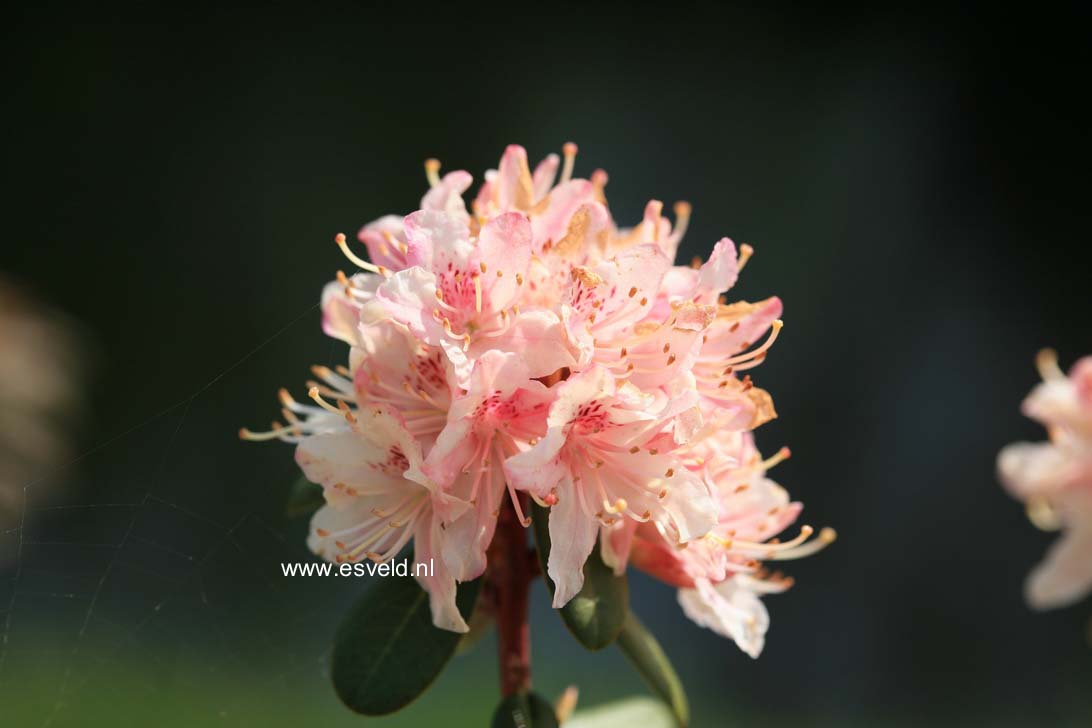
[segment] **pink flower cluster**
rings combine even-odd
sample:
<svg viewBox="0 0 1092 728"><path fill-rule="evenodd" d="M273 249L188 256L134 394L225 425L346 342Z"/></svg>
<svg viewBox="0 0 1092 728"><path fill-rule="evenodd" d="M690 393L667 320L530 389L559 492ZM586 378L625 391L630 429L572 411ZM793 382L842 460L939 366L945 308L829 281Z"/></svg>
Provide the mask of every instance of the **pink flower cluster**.
<svg viewBox="0 0 1092 728"><path fill-rule="evenodd" d="M689 205L677 203L674 226L663 215L661 202L648 202L641 222L631 229L616 228L603 195L608 176L599 169L588 179L572 178L576 147L568 144L563 159L551 154L531 172L524 148L510 145L467 209L463 198L472 177L462 170L440 176L438 161L425 164L430 186L416 213L379 218L359 231L367 261L339 234L337 244L362 273L338 276L323 292L324 331L351 345L348 367L316 368L308 405L281 393L286 421L267 433L243 433L250 439L276 438L297 444L296 459L308 478L324 487L326 504L314 517L309 545L330 561L388 560L413 539L417 561L434 560L433 576L422 578L437 626L457 632L468 628L455 606L455 583L474 579L486 571L486 555L505 497L526 525L520 492L549 508L550 552L547 573L555 585L554 607L564 606L582 587L584 562L598 543L603 560L621 573L629 562L680 588L679 601L694 621L732 638L751 655L759 654L768 620L758 596L785 589L789 581L762 568L762 560L802 557L833 539L829 529L809 542L810 527L785 544L770 540L796 519L800 509L764 472L788 453L763 461L749 431L775 416L771 398L746 373L762 362L782 325L780 299L726 304L724 297L752 251L721 238L704 264L672 265L689 217Z"/></svg>
<svg viewBox="0 0 1092 728"><path fill-rule="evenodd" d="M1015 443L1003 449L997 459L1001 480L1011 493L1026 504L1031 521L1044 530L1064 529L1065 533L1051 549L1046 558L1029 576L1025 590L1028 603L1036 609L1047 609L1069 605L1092 591L1092 357L1084 357L1075 364L1067 377L1059 368L1054 351L1043 350L1036 361L1043 380L1023 402L1022 412L1046 426L1050 441L1039 443Z"/></svg>

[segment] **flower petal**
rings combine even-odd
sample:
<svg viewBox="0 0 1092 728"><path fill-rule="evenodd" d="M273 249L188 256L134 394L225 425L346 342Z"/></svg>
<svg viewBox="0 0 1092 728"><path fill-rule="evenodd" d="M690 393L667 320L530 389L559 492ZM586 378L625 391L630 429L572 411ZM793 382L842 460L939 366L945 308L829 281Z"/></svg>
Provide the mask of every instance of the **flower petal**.
<svg viewBox="0 0 1092 728"><path fill-rule="evenodd" d="M393 271L401 270L412 264L407 260L406 239L403 227L403 216L387 215L365 225L358 233L358 238L367 248L370 260L375 264Z"/></svg>
<svg viewBox="0 0 1092 728"><path fill-rule="evenodd" d="M418 265L393 274L377 289L375 298L362 306L360 316L361 323L370 324L393 320L407 327L417 336L427 343L436 346L444 339L442 326L432 316L436 300L436 277Z"/></svg>
<svg viewBox="0 0 1092 728"><path fill-rule="evenodd" d="M470 258L474 250L466 220L460 216L437 210L426 210L416 211L405 218L403 223L410 253L408 257L413 263L437 274L451 270L466 270L470 264Z"/></svg>
<svg viewBox="0 0 1092 728"><path fill-rule="evenodd" d="M545 197L550 191L553 186L560 163L560 159L557 154L551 153L546 156L536 167L532 175L532 181L534 193L534 198L536 202Z"/></svg>
<svg viewBox="0 0 1092 728"><path fill-rule="evenodd" d="M525 275L531 258L532 227L523 214L513 212L500 215L492 219L481 229L478 240L477 259L489 267L483 275L483 289L488 295L489 310L497 311L508 308L515 302L519 294L519 287L517 280Z"/></svg>
<svg viewBox="0 0 1092 728"><path fill-rule="evenodd" d="M587 514L581 506L576 489L571 480L566 478L558 488L558 502L550 508L549 525L551 545L547 571L555 586L552 607L561 608L581 590L584 581L583 565L593 549L599 529L598 521Z"/></svg>
<svg viewBox="0 0 1092 728"><path fill-rule="evenodd" d="M517 210L529 210L535 202L534 186L528 164L526 150L520 145L508 145L499 163L497 176L493 183L494 201L501 211Z"/></svg>
<svg viewBox="0 0 1092 728"><path fill-rule="evenodd" d="M562 323L552 311L525 311L512 318L510 325L502 334L473 338L467 357L471 362L493 349L517 353L527 367L528 377L535 378L547 376L564 367L575 367L576 360Z"/></svg>
<svg viewBox="0 0 1092 728"><path fill-rule="evenodd" d="M700 296L702 302L716 301L716 296L732 287L736 282L738 275L738 260L734 244L729 238L722 238L715 245L712 253L704 265L700 268L695 295Z"/></svg>
<svg viewBox="0 0 1092 728"><path fill-rule="evenodd" d="M743 651L753 658L757 658L764 647L765 635L769 626L768 612L756 594L748 588L746 578L737 575L714 586L709 581L702 579L697 581L694 589L681 589L678 594L678 600L685 614L697 624L734 640Z"/></svg>
<svg viewBox="0 0 1092 728"><path fill-rule="evenodd" d="M419 564L429 564L429 569L414 569L415 578L429 594L433 623L438 628L460 633L468 632L469 628L459 611L456 603L457 589L456 581L447 568L442 553L442 531L436 518L422 519L415 534L415 562Z"/></svg>
<svg viewBox="0 0 1092 728"><path fill-rule="evenodd" d="M1077 461L1052 443L1024 443L1007 445L999 454L997 463L999 476L1003 484L1012 494L1023 500L1033 497L1043 497L1062 490L1076 480L1079 473Z"/></svg>
<svg viewBox="0 0 1092 728"><path fill-rule="evenodd" d="M1025 594L1029 605L1038 610L1044 610L1067 606L1080 600L1092 590L1092 508L1086 506L1084 514L1070 521L1065 532L1050 548L1045 558L1030 574L1025 585Z"/></svg>
<svg viewBox="0 0 1092 728"><path fill-rule="evenodd" d="M445 174L438 184L430 189L421 200L421 209L440 211L456 217L467 219L465 203L462 196L470 186L473 180L472 176L466 171L458 170Z"/></svg>

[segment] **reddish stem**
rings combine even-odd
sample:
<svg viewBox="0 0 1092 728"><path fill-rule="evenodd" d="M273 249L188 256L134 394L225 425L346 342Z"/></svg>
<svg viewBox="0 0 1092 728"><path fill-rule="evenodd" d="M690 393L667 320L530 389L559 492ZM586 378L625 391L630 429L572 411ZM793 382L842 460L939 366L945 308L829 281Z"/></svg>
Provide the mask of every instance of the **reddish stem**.
<svg viewBox="0 0 1092 728"><path fill-rule="evenodd" d="M530 584L534 577L528 558L526 532L509 500L505 499L499 515L496 530L488 552L489 584L493 598L498 639L498 652L501 692L504 697L529 690L531 683L530 654L530 636L528 618L528 601Z"/></svg>

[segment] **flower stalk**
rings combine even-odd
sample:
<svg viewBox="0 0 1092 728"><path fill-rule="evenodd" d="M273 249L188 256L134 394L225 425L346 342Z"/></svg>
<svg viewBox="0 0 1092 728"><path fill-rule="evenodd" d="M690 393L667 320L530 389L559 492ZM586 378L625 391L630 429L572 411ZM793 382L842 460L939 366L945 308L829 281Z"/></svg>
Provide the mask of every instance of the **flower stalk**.
<svg viewBox="0 0 1092 728"><path fill-rule="evenodd" d="M488 553L488 587L491 591L498 635L498 659L501 694L505 697L528 691L531 685L529 612L528 605L530 585L536 574L532 564L535 555L527 549L526 531L511 504L505 500L499 515L496 531ZM527 497L520 494L522 501Z"/></svg>

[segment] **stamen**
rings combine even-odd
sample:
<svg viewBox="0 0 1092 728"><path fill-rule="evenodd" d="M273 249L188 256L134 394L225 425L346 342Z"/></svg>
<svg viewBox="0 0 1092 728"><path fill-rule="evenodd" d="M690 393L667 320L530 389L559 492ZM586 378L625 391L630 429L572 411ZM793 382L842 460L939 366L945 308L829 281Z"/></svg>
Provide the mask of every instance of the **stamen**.
<svg viewBox="0 0 1092 728"><path fill-rule="evenodd" d="M562 171L560 176L559 185L566 183L571 180L575 163L575 159L578 149L577 144L570 142L563 144L563 155L564 159Z"/></svg>
<svg viewBox="0 0 1092 728"><path fill-rule="evenodd" d="M529 527L532 521L531 518L525 515L520 504L515 488L509 482L507 488L518 519L524 527Z"/></svg>
<svg viewBox="0 0 1092 728"><path fill-rule="evenodd" d="M275 424L274 428L268 431L262 432L254 432L244 427L239 429L239 436L241 440L256 442L261 441L267 441L284 437L285 435L300 434L297 425L279 426Z"/></svg>
<svg viewBox="0 0 1092 728"><path fill-rule="evenodd" d="M284 407L291 407L297 404L290 394L287 389L282 387L278 391L278 398Z"/></svg>
<svg viewBox="0 0 1092 728"><path fill-rule="evenodd" d="M560 724L568 721L575 709L577 705L579 694L578 688L574 685L569 685L558 698L554 707L554 712L557 717L557 722Z"/></svg>
<svg viewBox="0 0 1092 728"><path fill-rule="evenodd" d="M437 187L440 183L439 171L441 167L439 159L431 158L425 161L424 165L425 167L426 177L429 183L430 187Z"/></svg>
<svg viewBox="0 0 1092 728"><path fill-rule="evenodd" d="M780 551L766 558L773 560L786 560L802 558L813 554L825 548L837 539L837 533L833 528L825 527L820 532L817 538L808 543L805 543L795 548Z"/></svg>
<svg viewBox="0 0 1092 728"><path fill-rule="evenodd" d="M351 381L336 374L328 367L321 365L313 365L311 368L312 373L317 377L343 392L342 396L346 396L352 392L352 385Z"/></svg>
<svg viewBox="0 0 1092 728"><path fill-rule="evenodd" d="M443 316L442 320L442 324L446 335L455 340L462 340L464 335L455 333L453 330L451 322L449 318Z"/></svg>
<svg viewBox="0 0 1092 728"><path fill-rule="evenodd" d="M779 319L772 322L770 335L762 345L755 349L729 358L724 362L739 369L738 365L753 359L769 349L776 340L778 335L784 324L782 320Z"/></svg>
<svg viewBox="0 0 1092 728"><path fill-rule="evenodd" d="M792 456L791 455L791 451L787 446L783 446L778 452L760 463L762 470L768 470Z"/></svg>
<svg viewBox="0 0 1092 728"><path fill-rule="evenodd" d="M613 504L604 499L603 503L605 511L612 514L621 513L628 509L628 502L623 498L617 498Z"/></svg>
<svg viewBox="0 0 1092 728"><path fill-rule="evenodd" d="M473 278L475 290L475 304L476 312L480 314L482 311L482 288L481 277L478 275L474 275Z"/></svg>
<svg viewBox="0 0 1092 728"><path fill-rule="evenodd" d="M608 173L602 169L595 169L592 174L590 180L598 196L603 196L603 190L609 181Z"/></svg>
<svg viewBox="0 0 1092 728"><path fill-rule="evenodd" d="M675 202L674 211L676 215L676 224L674 234L678 241L681 241L687 231L692 210L691 205L687 202L683 201Z"/></svg>
<svg viewBox="0 0 1092 728"><path fill-rule="evenodd" d="M346 291L346 295L350 295L350 291L353 287L351 280L346 275L342 270L337 270L335 276L338 283L344 287Z"/></svg>
<svg viewBox="0 0 1092 728"><path fill-rule="evenodd" d="M347 259L359 267L370 272L386 275L386 269L364 260L355 254L350 250L344 233L338 233L335 237L335 241Z"/></svg>
<svg viewBox="0 0 1092 728"><path fill-rule="evenodd" d="M1058 365L1057 354L1055 350L1048 348L1044 348L1036 355L1036 366L1042 379L1046 381L1065 379L1065 375Z"/></svg>
<svg viewBox="0 0 1092 728"><path fill-rule="evenodd" d="M737 273L743 270L744 267L753 254L754 250L751 245L744 243L740 245L737 267Z"/></svg>
<svg viewBox="0 0 1092 728"><path fill-rule="evenodd" d="M318 386L312 386L308 392L308 396L313 400L321 407L331 413L341 416L344 414L339 408L335 407L325 400L320 394Z"/></svg>
<svg viewBox="0 0 1092 728"><path fill-rule="evenodd" d="M1038 497L1027 500L1026 513L1029 520L1039 530L1050 532L1059 530L1063 524L1058 513L1045 498Z"/></svg>

